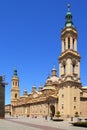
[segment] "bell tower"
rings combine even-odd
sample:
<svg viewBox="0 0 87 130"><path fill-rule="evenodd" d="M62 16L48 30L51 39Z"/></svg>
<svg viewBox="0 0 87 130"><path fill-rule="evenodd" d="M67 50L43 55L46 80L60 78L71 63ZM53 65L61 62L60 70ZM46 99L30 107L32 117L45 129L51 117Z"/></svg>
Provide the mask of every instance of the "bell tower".
<svg viewBox="0 0 87 130"><path fill-rule="evenodd" d="M60 73L60 77L64 80L68 80L66 81L70 80L73 81L80 82L80 55L77 50L77 43L78 33L76 29L73 24L72 19L72 15L70 11L70 5L68 5L68 11L65 18L66 18L65 26L62 31L61 33L62 47L62 52L59 58L60 68L59 67Z"/></svg>
<svg viewBox="0 0 87 130"><path fill-rule="evenodd" d="M12 77L12 82L11 95L11 105L14 105L17 100L18 98L19 100L20 94L19 83L19 79L17 74L17 70L15 68L14 73Z"/></svg>
<svg viewBox="0 0 87 130"><path fill-rule="evenodd" d="M80 55L77 50L77 44L78 34L77 30L74 25L72 21L72 15L70 9L70 4L68 4L68 10L65 17L66 20L65 25L61 32L62 49L61 55L59 57L59 72L60 82L59 99L59 109L61 113L61 115L68 116L74 116L74 113L77 112L79 113L80 97L80 90L81 86L80 79Z"/></svg>

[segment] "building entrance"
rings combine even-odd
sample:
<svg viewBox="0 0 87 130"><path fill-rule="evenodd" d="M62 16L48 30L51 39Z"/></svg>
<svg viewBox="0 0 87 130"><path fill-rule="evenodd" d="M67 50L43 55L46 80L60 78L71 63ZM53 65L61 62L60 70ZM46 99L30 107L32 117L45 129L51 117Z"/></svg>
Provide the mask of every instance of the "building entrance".
<svg viewBox="0 0 87 130"><path fill-rule="evenodd" d="M54 117L55 113L55 106L54 105L50 105L50 114L51 118Z"/></svg>

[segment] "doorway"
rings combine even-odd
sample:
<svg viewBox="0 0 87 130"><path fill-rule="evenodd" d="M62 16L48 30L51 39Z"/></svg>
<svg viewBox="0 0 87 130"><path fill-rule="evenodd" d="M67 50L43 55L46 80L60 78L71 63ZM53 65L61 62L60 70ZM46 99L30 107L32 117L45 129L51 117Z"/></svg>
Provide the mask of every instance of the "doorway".
<svg viewBox="0 0 87 130"><path fill-rule="evenodd" d="M50 105L50 112L51 110L50 116L53 117L54 117L55 113L55 106L54 105Z"/></svg>

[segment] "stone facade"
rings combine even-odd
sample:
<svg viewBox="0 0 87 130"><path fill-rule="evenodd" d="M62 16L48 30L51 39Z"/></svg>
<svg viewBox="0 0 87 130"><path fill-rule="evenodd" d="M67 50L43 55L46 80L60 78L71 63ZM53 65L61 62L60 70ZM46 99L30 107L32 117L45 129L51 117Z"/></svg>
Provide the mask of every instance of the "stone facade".
<svg viewBox="0 0 87 130"><path fill-rule="evenodd" d="M18 82L17 81L17 80L15 81L15 79L14 77L18 78L16 69L14 72L14 76L12 77L12 87L11 91L13 95L12 96L11 105L12 109L11 110L11 114L17 116L30 116L34 117L39 116L44 116L48 115L50 116L51 114L55 114L55 110L56 111L58 110L57 106L58 108L58 100L57 95L58 93L56 88L55 90L55 85L57 85L57 83L55 82L53 82L54 84L52 85L52 81L48 78L44 87L43 89L42 86L40 86L38 91L36 91L36 87L35 84L32 88L32 91L29 95L25 89L24 92L24 93L22 97L19 97L19 91L20 93L19 86L18 86L14 86L15 83L16 81L16 85L18 85L19 79ZM53 76L54 80L56 77L58 80L57 76ZM16 89L16 90L12 88L16 87ZM53 74L54 72L56 70L53 70ZM16 70L16 74L15 76L15 72ZM13 83L14 81L14 84ZM18 90L17 88L18 87Z"/></svg>
<svg viewBox="0 0 87 130"><path fill-rule="evenodd" d="M5 104L5 115L9 115L7 116L11 115L11 104L7 104L6 106Z"/></svg>
<svg viewBox="0 0 87 130"><path fill-rule="evenodd" d="M75 116L76 111L81 116L87 116L87 108L84 106L87 106L87 87L83 88L81 83L80 80L80 54L78 53L77 46L78 33L72 21L72 15L70 11L70 6L68 6L68 11L65 18L66 18L65 26L64 27L61 32L62 50L62 51L59 57L59 77L57 76L55 66L52 70L52 72L51 76L48 77L44 86L45 87L40 86L38 91L37 92L35 84L32 88L32 91L29 95L25 89L24 92L23 96L20 96L19 77L18 79L17 70L14 70L14 73L12 79L11 98L11 115L16 116L30 116L34 117L41 116L55 116L55 114L59 111L61 116L64 117L71 117Z"/></svg>

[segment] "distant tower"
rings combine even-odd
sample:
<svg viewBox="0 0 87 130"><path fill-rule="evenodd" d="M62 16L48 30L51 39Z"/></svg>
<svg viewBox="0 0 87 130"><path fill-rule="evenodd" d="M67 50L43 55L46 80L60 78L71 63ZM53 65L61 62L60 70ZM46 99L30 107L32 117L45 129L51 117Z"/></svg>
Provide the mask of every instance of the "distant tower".
<svg viewBox="0 0 87 130"><path fill-rule="evenodd" d="M52 76L57 76L56 72L56 68L54 67L53 66L52 72Z"/></svg>
<svg viewBox="0 0 87 130"><path fill-rule="evenodd" d="M77 43L78 33L76 29L73 24L72 19L72 15L70 11L70 6L68 3L68 11L65 17L66 21L65 23L65 27L63 28L61 32L62 48L62 52L59 58L59 64L60 78L60 82L59 99L59 109L62 115L67 116L74 116L75 112L76 112L80 113L79 109L80 105L80 90L81 86L80 79L80 55L77 50Z"/></svg>
<svg viewBox="0 0 87 130"><path fill-rule="evenodd" d="M19 79L17 74L17 70L15 68L14 73L12 77L12 82L11 95L11 105L14 105L16 102L18 98L19 100L20 94L19 83Z"/></svg>

